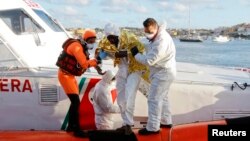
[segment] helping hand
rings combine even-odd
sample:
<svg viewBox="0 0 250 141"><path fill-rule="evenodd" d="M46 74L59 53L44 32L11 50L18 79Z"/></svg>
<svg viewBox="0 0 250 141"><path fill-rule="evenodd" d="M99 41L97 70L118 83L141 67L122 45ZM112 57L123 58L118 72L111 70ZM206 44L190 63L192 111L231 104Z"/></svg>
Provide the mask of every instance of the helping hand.
<svg viewBox="0 0 250 141"><path fill-rule="evenodd" d="M102 64L102 59L98 56L96 57L97 63L98 64Z"/></svg>
<svg viewBox="0 0 250 141"><path fill-rule="evenodd" d="M131 52L133 56L134 56L139 53L139 51L137 47L138 46L134 46L134 47L130 49Z"/></svg>
<svg viewBox="0 0 250 141"><path fill-rule="evenodd" d="M103 70L98 66L95 67L95 68L97 71L99 75L104 75L106 73L101 71Z"/></svg>
<svg viewBox="0 0 250 141"><path fill-rule="evenodd" d="M116 52L115 55L116 58L120 58L127 57L127 51L118 51L120 52Z"/></svg>

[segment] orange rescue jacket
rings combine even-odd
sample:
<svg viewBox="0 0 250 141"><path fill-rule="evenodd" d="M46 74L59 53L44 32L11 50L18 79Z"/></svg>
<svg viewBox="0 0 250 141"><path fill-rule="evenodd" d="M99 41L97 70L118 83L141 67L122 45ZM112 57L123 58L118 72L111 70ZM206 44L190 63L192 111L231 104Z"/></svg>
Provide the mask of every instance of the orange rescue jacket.
<svg viewBox="0 0 250 141"><path fill-rule="evenodd" d="M95 67L97 64L97 63L95 59L91 60L89 60L89 55L88 50L83 47L86 45L82 45L80 41L75 39L69 38L64 43L62 47L63 47L63 50L59 56L57 61L56 64L59 67L64 71L76 76L80 76L85 72L87 68L91 67Z"/></svg>

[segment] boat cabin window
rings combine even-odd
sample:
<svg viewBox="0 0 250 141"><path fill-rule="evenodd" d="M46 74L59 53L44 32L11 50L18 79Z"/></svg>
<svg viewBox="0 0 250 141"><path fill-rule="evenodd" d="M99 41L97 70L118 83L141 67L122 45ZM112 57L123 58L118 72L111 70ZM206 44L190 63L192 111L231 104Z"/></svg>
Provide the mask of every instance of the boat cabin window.
<svg viewBox="0 0 250 141"><path fill-rule="evenodd" d="M35 9L34 8L34 12L48 25L53 31L58 32L63 32L63 30L58 23L49 16L43 11Z"/></svg>
<svg viewBox="0 0 250 141"><path fill-rule="evenodd" d="M19 35L22 34L27 34L38 33L45 32L45 30L30 17L24 10L20 9L15 9L11 10L8 10L0 11L0 17L14 33Z"/></svg>
<svg viewBox="0 0 250 141"><path fill-rule="evenodd" d="M8 49L7 44L5 44L2 40L1 38L0 40L0 71L2 70L6 70L6 68L17 67L22 67L22 65L19 61L13 54L14 53L10 53L12 52Z"/></svg>

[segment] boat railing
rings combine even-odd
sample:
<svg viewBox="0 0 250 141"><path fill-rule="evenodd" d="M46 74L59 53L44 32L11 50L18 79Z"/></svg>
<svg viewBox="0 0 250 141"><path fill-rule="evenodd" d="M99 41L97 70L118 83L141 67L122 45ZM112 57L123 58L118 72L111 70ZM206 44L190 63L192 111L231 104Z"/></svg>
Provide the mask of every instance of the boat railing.
<svg viewBox="0 0 250 141"><path fill-rule="evenodd" d="M177 84L193 85L198 85L211 86L215 86L227 88L233 90L232 87L234 88L236 87L234 83L228 83L224 82L226 83L212 82L200 81L184 80L174 80L174 83ZM150 83L146 82L145 80L141 79L141 82L139 86L139 91L146 97L148 97L149 87L150 89ZM238 84L241 85L246 85L244 84Z"/></svg>
<svg viewBox="0 0 250 141"><path fill-rule="evenodd" d="M56 68L50 67L52 68L48 67L28 67L12 66L0 66L0 78L10 77L10 76L27 77L33 77L37 76L48 77L53 77L51 76L56 74L54 73L47 73L49 74L53 74L48 76L41 73L36 73L39 72L44 71L51 72L55 72L56 70Z"/></svg>
<svg viewBox="0 0 250 141"><path fill-rule="evenodd" d="M175 83L184 84L199 85L203 85L216 86L214 85L219 86L224 86L225 87L233 85L230 83L223 83L213 82L199 81L184 80L176 80L174 81Z"/></svg>

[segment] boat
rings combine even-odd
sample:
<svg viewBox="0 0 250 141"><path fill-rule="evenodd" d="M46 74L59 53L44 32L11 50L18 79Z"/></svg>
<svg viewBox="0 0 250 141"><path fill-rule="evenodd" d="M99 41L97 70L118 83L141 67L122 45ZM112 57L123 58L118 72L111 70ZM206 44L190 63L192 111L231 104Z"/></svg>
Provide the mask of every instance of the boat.
<svg viewBox="0 0 250 141"><path fill-rule="evenodd" d="M45 141L49 140L58 141L100 141L104 140L113 141L152 141L150 140L159 141L184 141L182 140L189 141L207 141L209 137L211 141L212 140L220 140L224 136L220 136L214 137L212 134L214 129L216 130L221 129L225 129L229 126L230 131L237 131L240 129L246 129L239 132L248 132L247 128L239 128L239 126L234 127L235 123L245 127L250 124L250 117L244 117L242 118L237 118L220 120L208 121L199 122L184 124L177 125L171 128L161 128L160 134L156 134L144 136L138 134L138 129L135 129L133 134L122 137L116 135L120 135L114 131L103 131L93 130L88 132L88 137L84 138L77 138L71 135L73 134L62 131L0 131L0 139L4 139L6 141Z"/></svg>
<svg viewBox="0 0 250 141"><path fill-rule="evenodd" d="M195 33L195 32L194 30L191 34L190 27L190 5L189 7L188 11L189 9L188 16L189 14L188 26L189 24L188 34L184 36L182 36L178 39L182 42L202 42L203 40L199 35Z"/></svg>
<svg viewBox="0 0 250 141"><path fill-rule="evenodd" d="M221 42L222 43L230 41L230 38L227 36L220 35L213 38L214 43L215 42Z"/></svg>
<svg viewBox="0 0 250 141"><path fill-rule="evenodd" d="M117 138L117 137L115 133L106 132L104 136L100 135L100 133L95 133L94 131L90 131L90 136L87 138L77 138L73 136L72 137L72 133L67 133L63 131L0 131L0 139L7 139L7 141L48 141L46 140L60 141L102 141L100 140L106 141L104 140L111 141L126 141L126 140L127 139ZM199 141L203 141L207 140L208 135L208 131L207 127L209 124L218 125L225 125L228 123L224 120L219 120L215 121L194 123L192 124L178 125L176 126L171 129L162 128L160 134L158 134L147 136L142 136L138 134L138 129L134 130L136 139L139 141L148 141L152 140L157 141L169 141L167 140L176 141L192 141L196 140ZM132 138L133 139L127 140L128 141L136 141L136 140ZM199 135L196 134L199 132ZM191 126L191 131L190 129Z"/></svg>
<svg viewBox="0 0 250 141"><path fill-rule="evenodd" d="M57 77L57 68L55 65L56 60L62 49L62 44L67 38L71 37L59 21L55 21L50 14L37 3L30 0L14 0L10 1L0 2L0 90L0 140L10 141L21 140L49 140L52 138L59 140L79 140L63 130L67 129L68 121L68 113L70 102L59 83ZM207 122L220 121L224 122L225 118L237 118L250 116L250 89L248 85L250 84L249 73L233 69L211 66L177 62L177 69L178 75L170 89L170 102L173 118L174 125L173 129L177 131L176 138L179 138L178 134L185 134L183 130L195 129L193 133L196 131L196 125L202 124L203 129ZM89 69L85 74L77 78L79 85L81 102L79 111L80 113L80 124L82 129L92 131L96 129L94 119L94 111L92 103L92 92L95 85L101 78L94 69ZM134 116L135 122L133 130L138 140L146 140L153 139L157 141L163 140L161 136L162 134L165 141L170 131L166 129L162 129L160 134L145 137L137 134L138 129L145 127L147 120L147 93L150 84L142 80L137 95ZM112 60L107 59L103 61L103 70L112 69L115 73L118 69L113 67ZM119 114L115 114L115 128L122 126L122 120ZM114 87L113 99L115 104L117 104L115 89ZM190 140L195 139L197 136L188 136ZM201 130L205 137L205 130ZM205 141L204 138L199 141Z"/></svg>
<svg viewBox="0 0 250 141"><path fill-rule="evenodd" d="M187 36L181 37L178 39L182 42L202 42L203 41L201 37L199 36L189 36L191 35Z"/></svg>

